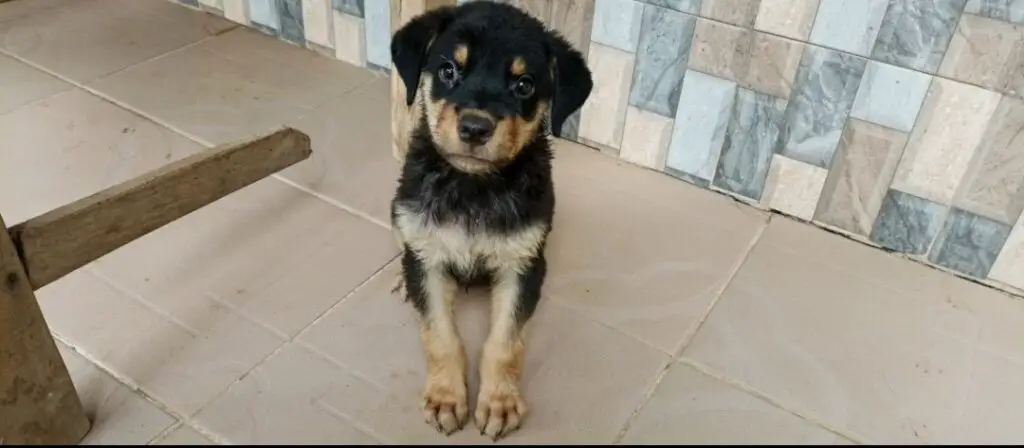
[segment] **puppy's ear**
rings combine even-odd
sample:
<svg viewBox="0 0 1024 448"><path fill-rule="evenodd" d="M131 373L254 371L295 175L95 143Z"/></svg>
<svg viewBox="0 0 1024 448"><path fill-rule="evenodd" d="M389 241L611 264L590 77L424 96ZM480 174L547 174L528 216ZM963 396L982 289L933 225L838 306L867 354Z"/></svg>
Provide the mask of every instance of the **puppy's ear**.
<svg viewBox="0 0 1024 448"><path fill-rule="evenodd" d="M554 136L560 137L563 126L568 117L581 107L589 96L593 87L591 74L581 53L575 49L561 36L554 34L548 39L554 61L553 67L554 87L553 103L551 113L551 130Z"/></svg>
<svg viewBox="0 0 1024 448"><path fill-rule="evenodd" d="M420 75L426 61L429 46L437 36L444 31L454 18L455 14L455 7L447 6L431 10L413 19L398 30L393 36L390 49L392 60L406 88L406 102L408 107L413 104L419 84Z"/></svg>

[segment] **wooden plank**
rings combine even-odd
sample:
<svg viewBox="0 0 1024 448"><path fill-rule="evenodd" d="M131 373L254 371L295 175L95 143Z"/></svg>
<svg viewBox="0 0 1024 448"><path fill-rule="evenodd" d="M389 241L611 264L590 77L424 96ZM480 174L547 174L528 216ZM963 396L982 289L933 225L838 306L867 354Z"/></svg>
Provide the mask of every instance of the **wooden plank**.
<svg viewBox="0 0 1024 448"><path fill-rule="evenodd" d="M287 128L251 141L225 145L176 161L161 168L39 216L11 228L11 235L25 266L30 284L37 289L132 241L229 194L309 157L311 153L310 138L298 130Z"/></svg>
<svg viewBox="0 0 1024 448"><path fill-rule="evenodd" d="M90 425L68 372L48 328L15 248L0 216L0 445L40 444L45 445L77 444L88 432Z"/></svg>

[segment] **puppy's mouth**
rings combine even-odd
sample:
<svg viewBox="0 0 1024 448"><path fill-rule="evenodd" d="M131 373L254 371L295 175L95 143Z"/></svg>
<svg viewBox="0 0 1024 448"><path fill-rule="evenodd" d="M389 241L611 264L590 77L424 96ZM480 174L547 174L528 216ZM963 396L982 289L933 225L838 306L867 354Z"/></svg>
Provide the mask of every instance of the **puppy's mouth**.
<svg viewBox="0 0 1024 448"><path fill-rule="evenodd" d="M444 156L447 161L458 170L469 173L478 173L487 172L493 170L495 166L493 161L483 158L471 155L461 154L445 154Z"/></svg>

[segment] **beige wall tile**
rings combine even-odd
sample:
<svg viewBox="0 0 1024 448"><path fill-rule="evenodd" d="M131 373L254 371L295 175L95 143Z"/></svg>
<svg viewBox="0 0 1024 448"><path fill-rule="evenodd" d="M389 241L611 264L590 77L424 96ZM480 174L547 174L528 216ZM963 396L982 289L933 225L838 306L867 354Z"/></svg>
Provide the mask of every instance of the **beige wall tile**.
<svg viewBox="0 0 1024 448"><path fill-rule="evenodd" d="M231 2L232 1L238 1L236 0L199 0L200 4L211 8L223 10L225 1Z"/></svg>
<svg viewBox="0 0 1024 448"><path fill-rule="evenodd" d="M558 31L578 50L586 57L589 55L590 38L593 21L595 4L594 0L553 0L549 23L552 28Z"/></svg>
<svg viewBox="0 0 1024 448"><path fill-rule="evenodd" d="M761 0L755 23L755 29L780 35L800 40L806 40L810 33L820 0Z"/></svg>
<svg viewBox="0 0 1024 448"><path fill-rule="evenodd" d="M591 45L588 64L593 74L594 87L590 97L582 108L579 136L603 145L619 149L622 138L630 88L635 59L635 55L604 45L595 43Z"/></svg>
<svg viewBox="0 0 1024 448"><path fill-rule="evenodd" d="M303 23L306 40L324 47L334 48L334 43L332 25L332 19L335 12L332 8L330 0L302 0Z"/></svg>
<svg viewBox="0 0 1024 448"><path fill-rule="evenodd" d="M552 4L552 0L515 0L515 5L529 14L547 24L550 24L550 17Z"/></svg>
<svg viewBox="0 0 1024 448"><path fill-rule="evenodd" d="M698 20L689 57L689 68L708 74L734 81L746 88L782 98L789 97L805 44L796 41L706 20Z"/></svg>
<svg viewBox="0 0 1024 448"><path fill-rule="evenodd" d="M784 157L776 153L772 159L764 193L761 200L771 208L809 221L813 215L825 182L828 171L822 168Z"/></svg>
<svg viewBox="0 0 1024 448"><path fill-rule="evenodd" d="M1012 64L1015 51L1024 45L1024 27L1018 26L1005 22L965 13L959 21L957 29L952 38L939 70L940 75L989 88L1003 90L1011 74L1007 71L1017 68Z"/></svg>
<svg viewBox="0 0 1024 448"><path fill-rule="evenodd" d="M989 272L988 278L1013 286L1017 288L1024 289L1024 216L1020 216L1012 229L1004 245Z"/></svg>
<svg viewBox="0 0 1024 448"><path fill-rule="evenodd" d="M899 190L942 204L950 204L956 190L981 139L999 101L1000 94L977 87L936 77L932 83L916 124L912 132L892 185Z"/></svg>
<svg viewBox="0 0 1024 448"><path fill-rule="evenodd" d="M701 16L739 26L748 28L753 26L758 12L758 2L750 0L703 0L701 10Z"/></svg>
<svg viewBox="0 0 1024 448"><path fill-rule="evenodd" d="M902 154L907 138L907 134L868 122L852 119L847 124L830 169L813 219L863 236L869 235Z"/></svg>
<svg viewBox="0 0 1024 448"><path fill-rule="evenodd" d="M248 2L247 0L223 0L224 17L235 22L243 24L249 24L247 8Z"/></svg>
<svg viewBox="0 0 1024 448"><path fill-rule="evenodd" d="M1024 101L1004 96L995 111L954 199L954 205L965 210L970 211L1006 224L1013 224L1024 209L1024 138L1021 133L1024 128Z"/></svg>
<svg viewBox="0 0 1024 448"><path fill-rule="evenodd" d="M628 107L625 122L625 128L619 155L623 159L643 166L660 170L664 168L668 149L672 134L674 120L663 116L633 107Z"/></svg>
<svg viewBox="0 0 1024 448"><path fill-rule="evenodd" d="M698 20L696 25L688 63L690 69L738 82L740 78L734 70L739 65L734 61L739 57L735 49L740 47L742 41L746 34L743 29L707 20Z"/></svg>
<svg viewBox="0 0 1024 448"><path fill-rule="evenodd" d="M366 66L366 61L365 28L363 19L356 17L337 11L333 11L333 30L335 46L335 54L336 58L345 62L361 67Z"/></svg>

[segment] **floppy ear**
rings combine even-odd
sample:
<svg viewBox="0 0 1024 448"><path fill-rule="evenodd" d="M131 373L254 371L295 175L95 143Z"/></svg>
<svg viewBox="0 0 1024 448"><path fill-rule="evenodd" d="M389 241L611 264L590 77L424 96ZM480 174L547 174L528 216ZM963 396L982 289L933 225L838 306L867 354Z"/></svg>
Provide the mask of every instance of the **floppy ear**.
<svg viewBox="0 0 1024 448"><path fill-rule="evenodd" d="M551 113L551 131L554 136L560 137L564 123L572 114L582 106L591 93L593 86L591 74L581 53L572 47L565 39L558 35L551 35L550 40L550 45L554 61L553 67L554 87L553 103Z"/></svg>
<svg viewBox="0 0 1024 448"><path fill-rule="evenodd" d="M429 46L437 35L444 31L453 19L455 14L455 7L447 6L431 10L413 19L398 30L393 36L390 49L392 60L406 88L406 102L408 107L413 104L419 84L420 75L425 63Z"/></svg>

